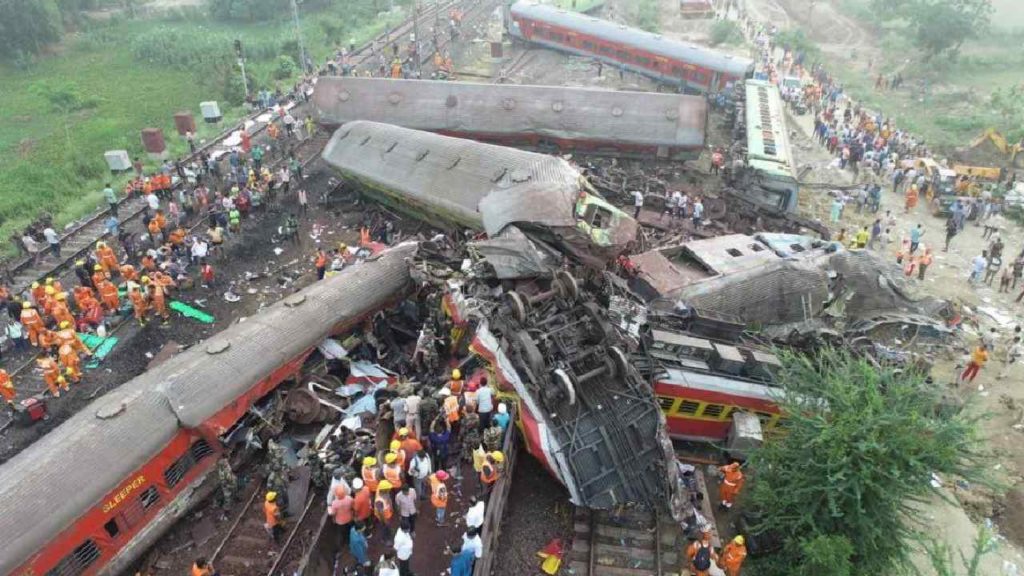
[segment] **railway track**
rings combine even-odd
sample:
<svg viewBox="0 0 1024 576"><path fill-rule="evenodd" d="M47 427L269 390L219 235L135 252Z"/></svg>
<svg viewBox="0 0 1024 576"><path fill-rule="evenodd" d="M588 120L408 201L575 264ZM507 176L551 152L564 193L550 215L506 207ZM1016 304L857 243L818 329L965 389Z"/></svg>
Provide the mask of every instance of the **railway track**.
<svg viewBox="0 0 1024 576"><path fill-rule="evenodd" d="M22 258L8 269L9 288L15 293L23 292L33 282L61 274L71 269L73 262L79 258L98 241L107 237L104 222L110 211L103 209L81 221L61 236L62 257L52 258L47 252L37 257ZM372 40L357 48L353 54L358 60L358 65L363 66L374 56L374 46L385 47L390 40L406 37L412 30L426 31L429 23L443 19L447 22L447 13L451 8L464 4L467 0L448 0L430 5L421 10L419 14L380 34ZM224 141L248 122L256 123L249 130L256 144L260 140L273 115L268 111L261 110L250 114L223 132L210 143L198 149L196 153L183 157L183 163L191 162L204 152L213 154L226 152L231 148L224 145ZM118 208L121 227L140 217L144 211L145 203L141 197L122 198ZM305 105L291 100L286 105L294 106L293 115L305 110Z"/></svg>
<svg viewBox="0 0 1024 576"><path fill-rule="evenodd" d="M676 523L653 512L636 509L626 509L617 518L607 511L591 510L576 508L574 515L574 536L571 550L568 556L570 570L577 576L674 576L683 574L683 553L686 542Z"/></svg>

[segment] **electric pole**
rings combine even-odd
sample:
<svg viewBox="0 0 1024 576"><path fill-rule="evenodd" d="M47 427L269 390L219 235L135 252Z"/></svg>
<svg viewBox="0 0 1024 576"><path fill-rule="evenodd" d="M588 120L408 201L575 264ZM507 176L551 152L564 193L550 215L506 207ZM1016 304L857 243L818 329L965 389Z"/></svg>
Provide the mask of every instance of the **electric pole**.
<svg viewBox="0 0 1024 576"><path fill-rule="evenodd" d="M298 7L298 0L291 0L295 28L300 51L300 65L303 75L305 75L307 71L307 58L302 37L302 35L299 18Z"/></svg>
<svg viewBox="0 0 1024 576"><path fill-rule="evenodd" d="M249 93L246 74L245 71L245 60L241 40L237 39L234 42L234 49L236 53L238 63L240 67L246 103L249 101Z"/></svg>

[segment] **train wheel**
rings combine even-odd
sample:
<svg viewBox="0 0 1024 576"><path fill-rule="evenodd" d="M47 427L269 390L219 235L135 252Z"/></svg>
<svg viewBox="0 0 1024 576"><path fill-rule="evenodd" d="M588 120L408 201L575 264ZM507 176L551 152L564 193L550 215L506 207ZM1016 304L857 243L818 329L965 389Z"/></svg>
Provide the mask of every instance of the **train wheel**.
<svg viewBox="0 0 1024 576"><path fill-rule="evenodd" d="M559 368L552 372L552 376L553 384L562 390L570 406L576 404L576 390L571 378L564 370Z"/></svg>
<svg viewBox="0 0 1024 576"><path fill-rule="evenodd" d="M629 366L628 359L624 352L619 347L613 346L608 348L608 353L614 366L613 375L621 378L627 376Z"/></svg>
<svg viewBox="0 0 1024 576"><path fill-rule="evenodd" d="M579 298L579 289L577 280L569 272L563 271L558 271L555 276L556 280L560 282L564 290L563 294L569 299L574 302Z"/></svg>
<svg viewBox="0 0 1024 576"><path fill-rule="evenodd" d="M510 291L505 294L506 303L509 307L514 318L520 323L525 323L527 320L528 305L527 301L522 295L515 291Z"/></svg>

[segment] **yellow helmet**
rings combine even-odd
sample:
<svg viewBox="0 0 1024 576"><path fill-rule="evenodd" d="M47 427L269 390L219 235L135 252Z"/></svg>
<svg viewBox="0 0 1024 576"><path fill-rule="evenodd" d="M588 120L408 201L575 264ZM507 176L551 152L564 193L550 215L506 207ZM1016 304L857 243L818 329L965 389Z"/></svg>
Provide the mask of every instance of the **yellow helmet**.
<svg viewBox="0 0 1024 576"><path fill-rule="evenodd" d="M76 260L76 266L84 266L86 263L86 261L82 259L78 259L80 260Z"/></svg>
<svg viewBox="0 0 1024 576"><path fill-rule="evenodd" d="M74 371L72 367L68 367L65 372L65 374L69 376L74 375Z"/></svg>
<svg viewBox="0 0 1024 576"><path fill-rule="evenodd" d="M394 464L397 460L397 454L393 452L388 452L385 456L385 463L390 464Z"/></svg>
<svg viewBox="0 0 1024 576"><path fill-rule="evenodd" d="M56 293L56 289L52 286L46 286L44 292L47 295L53 295Z"/></svg>
<svg viewBox="0 0 1024 576"><path fill-rule="evenodd" d="M275 501L277 497L277 493L273 491L268 491L264 499L268 502L273 502Z"/></svg>
<svg viewBox="0 0 1024 576"><path fill-rule="evenodd" d="M22 304L23 309L29 309L33 306L32 305L30 302L26 301Z"/></svg>
<svg viewBox="0 0 1024 576"><path fill-rule="evenodd" d="M140 279L141 283L145 285L150 283L150 278L147 276L142 276Z"/></svg>
<svg viewBox="0 0 1024 576"><path fill-rule="evenodd" d="M34 289L39 287L40 286L39 282L33 282L30 287Z"/></svg>
<svg viewBox="0 0 1024 576"><path fill-rule="evenodd" d="M69 328L71 324L70 323L70 322L65 320L60 323L60 328L63 329Z"/></svg>
<svg viewBox="0 0 1024 576"><path fill-rule="evenodd" d="M363 459L362 464L366 467L370 467L375 466L377 463L377 459L371 456L368 456Z"/></svg>
<svg viewBox="0 0 1024 576"><path fill-rule="evenodd" d="M745 545L745 540L744 536L741 535L737 535L733 540L736 544L741 545Z"/></svg>
<svg viewBox="0 0 1024 576"><path fill-rule="evenodd" d="M103 269L101 265L100 264L96 264L93 269L95 270L93 271L102 271Z"/></svg>
<svg viewBox="0 0 1024 576"><path fill-rule="evenodd" d="M382 480L378 485L378 491L387 491L392 489L393 485L387 480Z"/></svg>
<svg viewBox="0 0 1024 576"><path fill-rule="evenodd" d="M98 241L96 245L98 249L99 248L102 248L106 246L105 242L101 241Z"/></svg>
<svg viewBox="0 0 1024 576"><path fill-rule="evenodd" d="M61 291L63 292L57 292L55 296L55 297L58 301L62 301L66 300L67 296L66 292Z"/></svg>
<svg viewBox="0 0 1024 576"><path fill-rule="evenodd" d="M395 451L399 450L401 446L401 445L400 441L396 440L392 440L390 443L390 450Z"/></svg>
<svg viewBox="0 0 1024 576"><path fill-rule="evenodd" d="M454 369L451 374L452 381L453 380L459 380L462 378L461 371L458 369Z"/></svg>
<svg viewBox="0 0 1024 576"><path fill-rule="evenodd" d="M54 284L55 281L53 277L47 277L45 281L46 285L50 285Z"/></svg>
<svg viewBox="0 0 1024 576"><path fill-rule="evenodd" d="M342 251L346 251L348 247L346 243L343 242L339 244L339 250Z"/></svg>
<svg viewBox="0 0 1024 576"><path fill-rule="evenodd" d="M399 436L402 437L406 437L408 436L410 432L408 428L407 427L403 427L399 429Z"/></svg>
<svg viewBox="0 0 1024 576"><path fill-rule="evenodd" d="M490 455L493 460L498 463L504 462L504 456L502 452L498 451L493 451Z"/></svg>

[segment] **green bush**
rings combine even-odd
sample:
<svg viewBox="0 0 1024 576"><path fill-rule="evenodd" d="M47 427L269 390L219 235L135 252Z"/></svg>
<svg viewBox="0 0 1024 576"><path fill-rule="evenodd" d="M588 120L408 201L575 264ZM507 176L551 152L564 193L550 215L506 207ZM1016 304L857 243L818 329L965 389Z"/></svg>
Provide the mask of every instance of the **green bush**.
<svg viewBox="0 0 1024 576"><path fill-rule="evenodd" d="M743 35L738 25L734 22L730 20L718 20L712 26L710 33L710 45L715 46L722 44L740 44L743 40Z"/></svg>
<svg viewBox="0 0 1024 576"><path fill-rule="evenodd" d="M286 55L280 55L277 61L277 64L271 76L276 80L282 80L290 78L295 74L298 69L293 59Z"/></svg>
<svg viewBox="0 0 1024 576"><path fill-rule="evenodd" d="M638 4L636 16L636 26L648 32L657 33L660 29L659 3L655 0L640 0Z"/></svg>

